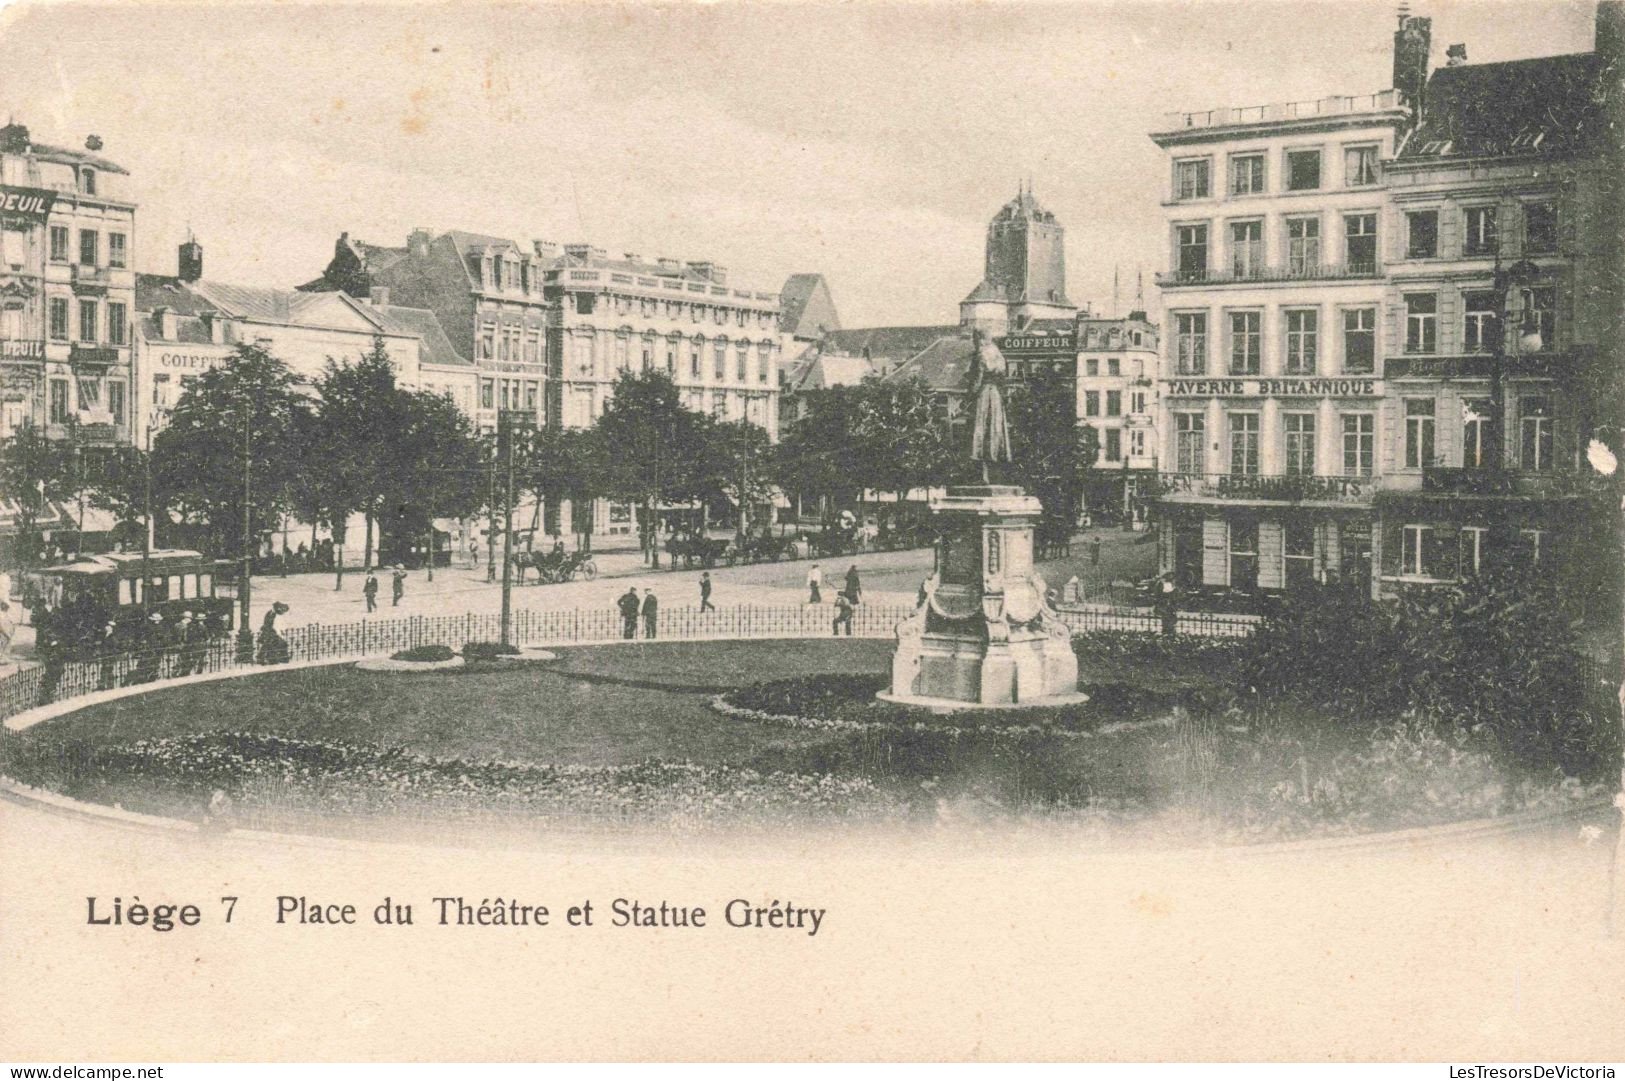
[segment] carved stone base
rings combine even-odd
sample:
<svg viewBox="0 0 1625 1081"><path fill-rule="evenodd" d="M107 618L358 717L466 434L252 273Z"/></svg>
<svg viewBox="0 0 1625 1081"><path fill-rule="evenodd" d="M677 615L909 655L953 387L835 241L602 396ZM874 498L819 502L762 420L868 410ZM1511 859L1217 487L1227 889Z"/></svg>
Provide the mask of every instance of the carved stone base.
<svg viewBox="0 0 1625 1081"><path fill-rule="evenodd" d="M1067 629L1045 602L1045 585L1032 566L1032 534L1041 507L1036 499L1008 486L950 488L945 497L933 500L932 509L941 536L937 556L938 573L925 585L925 600L914 615L898 625L888 700L926 704L942 703L994 707L1059 704L1082 699L1077 693L1078 666Z"/></svg>

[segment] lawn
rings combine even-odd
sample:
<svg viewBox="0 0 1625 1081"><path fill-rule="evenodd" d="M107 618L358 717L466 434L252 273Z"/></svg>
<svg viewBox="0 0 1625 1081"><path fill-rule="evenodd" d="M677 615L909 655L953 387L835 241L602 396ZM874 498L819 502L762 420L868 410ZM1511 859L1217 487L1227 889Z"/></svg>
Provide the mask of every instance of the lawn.
<svg viewBox="0 0 1625 1081"><path fill-rule="evenodd" d="M156 691L84 709L28 730L0 745L0 773L85 800L196 819L219 791L230 797L235 821L267 828L347 832L404 819L485 830L540 821L689 828L744 824L1005 822L1080 827L1158 844L1251 840L1422 825L1594 798L1595 786L1508 776L1469 738L1413 727L1372 733L1294 707L1241 710L1217 686L1235 657L1219 642L1102 636L1079 642L1083 686L1095 695L1075 716L993 716L992 723L907 715L871 702L889 667L891 642L855 639L641 643L561 649L557 662L512 662L418 674L367 673L350 666L283 671ZM843 725L808 727L782 719L810 696L826 703ZM745 686L748 714L728 717L710 708L713 695Z"/></svg>
<svg viewBox="0 0 1625 1081"><path fill-rule="evenodd" d="M175 688L99 704L30 731L27 738L43 744L83 741L99 744L209 732L241 732L402 748L433 757L562 765L616 766L654 759L728 764L750 758L771 745L815 742L815 734L725 718L707 708L712 693L764 677L885 671L891 644L855 638L838 642L759 641L644 643L558 650L559 662L505 665L494 670L413 674L368 673L349 666L293 670Z"/></svg>

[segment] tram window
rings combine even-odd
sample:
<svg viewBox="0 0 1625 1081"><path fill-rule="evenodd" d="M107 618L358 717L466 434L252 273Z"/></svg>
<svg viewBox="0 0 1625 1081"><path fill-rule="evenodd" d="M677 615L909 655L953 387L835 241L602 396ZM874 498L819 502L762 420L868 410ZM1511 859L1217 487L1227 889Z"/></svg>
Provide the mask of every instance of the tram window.
<svg viewBox="0 0 1625 1081"><path fill-rule="evenodd" d="M212 579L212 575L208 573L202 573L197 576L199 597L213 596Z"/></svg>
<svg viewBox="0 0 1625 1081"><path fill-rule="evenodd" d="M137 603L134 593L136 583L136 579L121 579L118 583L118 604L127 605Z"/></svg>
<svg viewBox="0 0 1625 1081"><path fill-rule="evenodd" d="M171 599L177 599L183 596L182 587L182 578L178 575L168 576L168 597Z"/></svg>
<svg viewBox="0 0 1625 1081"><path fill-rule="evenodd" d="M150 579L148 586L151 594L150 599L154 602L162 602L168 599L168 596L164 589L165 582L165 578L155 576Z"/></svg>

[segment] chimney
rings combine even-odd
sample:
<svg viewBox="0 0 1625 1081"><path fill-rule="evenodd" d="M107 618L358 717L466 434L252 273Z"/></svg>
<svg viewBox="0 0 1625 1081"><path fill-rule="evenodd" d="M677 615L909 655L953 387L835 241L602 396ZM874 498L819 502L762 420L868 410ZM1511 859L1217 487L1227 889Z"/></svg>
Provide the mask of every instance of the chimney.
<svg viewBox="0 0 1625 1081"><path fill-rule="evenodd" d="M1424 94L1429 68L1431 45L1431 19L1409 15L1407 6L1402 5L1399 16L1399 24L1394 36L1393 74L1392 85L1400 94L1402 103L1411 108L1411 122L1413 126L1420 121L1424 107Z"/></svg>
<svg viewBox="0 0 1625 1081"><path fill-rule="evenodd" d="M555 242L537 239L533 241L533 250L538 258L551 261L559 257L559 245Z"/></svg>
<svg viewBox="0 0 1625 1081"><path fill-rule="evenodd" d="M428 229L420 228L415 228L409 236L408 241L409 256L416 259L424 259L428 257L432 236Z"/></svg>
<svg viewBox="0 0 1625 1081"><path fill-rule="evenodd" d="M690 272L715 284L721 285L726 284L726 268L710 261L690 261L686 265Z"/></svg>
<svg viewBox="0 0 1625 1081"><path fill-rule="evenodd" d="M200 281L203 270L203 248L194 238L189 236L188 240L178 246L178 275L181 281L191 283Z"/></svg>
<svg viewBox="0 0 1625 1081"><path fill-rule="evenodd" d="M160 338L166 341L174 341L177 336L177 322L175 310L166 306L160 306L155 308L152 314L157 323Z"/></svg>
<svg viewBox="0 0 1625 1081"><path fill-rule="evenodd" d="M590 259L593 250L590 245L581 243L564 244L564 251L566 256L572 259L586 261Z"/></svg>
<svg viewBox="0 0 1625 1081"><path fill-rule="evenodd" d="M623 257L625 261L634 263L641 262L641 257L639 253L631 252L624 252Z"/></svg>
<svg viewBox="0 0 1625 1081"><path fill-rule="evenodd" d="M372 286L369 291L370 302L372 306L378 309L385 309L389 308L390 292L388 286Z"/></svg>
<svg viewBox="0 0 1625 1081"><path fill-rule="evenodd" d="M657 258L657 265L661 273L675 275L681 273L682 266L680 261L674 258L662 257Z"/></svg>
<svg viewBox="0 0 1625 1081"><path fill-rule="evenodd" d="M201 313L201 317L208 330L210 341L215 344L223 344L225 340L225 320L220 312L212 310L206 310Z"/></svg>
<svg viewBox="0 0 1625 1081"><path fill-rule="evenodd" d="M1452 68L1462 66L1467 63L1467 46L1463 43L1449 45L1446 52L1447 66Z"/></svg>

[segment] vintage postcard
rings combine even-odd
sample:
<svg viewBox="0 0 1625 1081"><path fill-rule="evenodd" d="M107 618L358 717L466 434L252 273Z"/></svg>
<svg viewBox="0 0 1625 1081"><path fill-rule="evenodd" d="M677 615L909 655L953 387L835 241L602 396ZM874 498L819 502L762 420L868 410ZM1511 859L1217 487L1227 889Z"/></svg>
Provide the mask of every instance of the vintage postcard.
<svg viewBox="0 0 1625 1081"><path fill-rule="evenodd" d="M0 1059L19 1069L93 1063L978 1060L1410 1062L1543 1065L1527 1077L1609 1077L1625 1049L1625 884L1620 710L1625 426L1625 5L1618 0L986 3L306 3L20 0L0 13Z"/></svg>

